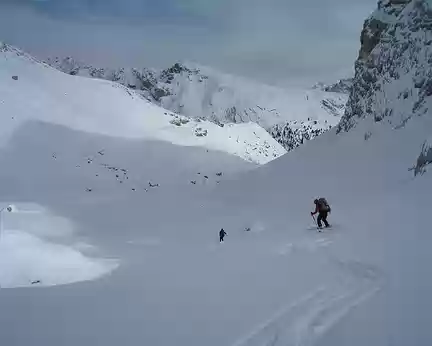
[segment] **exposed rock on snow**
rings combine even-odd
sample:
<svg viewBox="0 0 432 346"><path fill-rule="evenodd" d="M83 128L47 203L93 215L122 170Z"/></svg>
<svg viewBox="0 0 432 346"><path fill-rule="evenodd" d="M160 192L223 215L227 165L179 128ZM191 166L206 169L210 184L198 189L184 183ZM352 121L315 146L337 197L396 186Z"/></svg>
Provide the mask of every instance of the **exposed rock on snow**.
<svg viewBox="0 0 432 346"><path fill-rule="evenodd" d="M419 157L417 158L417 162L414 168L414 173L415 175L422 174L426 171L426 166L432 163L432 137L427 140L424 143L421 150Z"/></svg>
<svg viewBox="0 0 432 346"><path fill-rule="evenodd" d="M295 122L288 122L284 124L278 124L273 127L270 132L273 137L288 151L292 150L305 143L305 141L310 140L320 135L326 131L331 128L331 125L319 123L315 121Z"/></svg>
<svg viewBox="0 0 432 346"><path fill-rule="evenodd" d="M362 46L355 68L355 75L353 88L348 101L345 113L338 127L338 131L347 131L354 127L360 118L373 117L375 122L386 121L396 129L402 128L414 116L431 116L432 106L432 4L425 0L416 0L410 1L397 0L393 1L380 1L378 8L365 23L362 35Z"/></svg>
<svg viewBox="0 0 432 346"><path fill-rule="evenodd" d="M174 118L169 122L172 124L177 126L181 126L187 124L191 120L185 117L179 116L174 116Z"/></svg>
<svg viewBox="0 0 432 346"><path fill-rule="evenodd" d="M195 130L195 135L198 137L203 137L207 136L208 132L208 131L199 127L198 126Z"/></svg>

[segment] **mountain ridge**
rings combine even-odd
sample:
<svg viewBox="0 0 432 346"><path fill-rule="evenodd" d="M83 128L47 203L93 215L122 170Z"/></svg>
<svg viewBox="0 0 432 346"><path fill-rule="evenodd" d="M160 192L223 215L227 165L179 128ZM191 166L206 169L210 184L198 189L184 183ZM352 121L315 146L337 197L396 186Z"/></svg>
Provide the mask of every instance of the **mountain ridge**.
<svg viewBox="0 0 432 346"><path fill-rule="evenodd" d="M207 149L218 150L241 157L246 160L257 163L265 163L285 153L284 149L265 131L255 123L230 124L222 127L208 121L188 118L168 111L144 99L134 91L118 83L106 80L85 78L67 75L41 62L13 46L2 44L0 50L0 66L2 103L0 105L2 114L9 115L3 118L0 132L3 142L19 126L26 121L34 120L50 122L89 132L131 138L145 138L166 141L178 145L203 147Z"/></svg>
<svg viewBox="0 0 432 346"><path fill-rule="evenodd" d="M337 124L343 113L350 86L350 79L341 80L333 85L318 85L306 89L297 88L283 89L254 82L245 78L222 73L211 68L189 63L188 65L177 63L166 69L158 71L146 68L121 68L117 69L97 68L77 61L71 57L47 59L47 63L65 73L75 75L111 80L133 89L149 101L177 114L193 119L208 120L220 126L235 123L255 122L272 135L288 151L298 146L297 137L313 138L315 129L310 128L309 124L312 120L319 133L324 132ZM293 135L279 136L275 135L280 128L284 133ZM304 122L300 127L295 125Z"/></svg>

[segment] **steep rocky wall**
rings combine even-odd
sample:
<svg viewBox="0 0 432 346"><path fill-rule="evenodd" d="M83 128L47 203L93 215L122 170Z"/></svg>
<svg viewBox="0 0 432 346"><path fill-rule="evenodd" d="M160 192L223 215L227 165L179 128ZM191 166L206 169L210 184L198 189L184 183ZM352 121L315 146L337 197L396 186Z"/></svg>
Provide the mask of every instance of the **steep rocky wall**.
<svg viewBox="0 0 432 346"><path fill-rule="evenodd" d="M360 119L367 117L374 117L375 122L387 121L396 129L404 126L409 119L415 115L431 115L432 105L432 2L428 0L381 0L378 5L378 9L366 20L361 37L361 47L358 59L355 64L355 76L352 89L345 112L338 127L338 132L348 131L355 126Z"/></svg>
<svg viewBox="0 0 432 346"><path fill-rule="evenodd" d="M378 9L365 21L361 35L360 42L361 40L361 46L358 59L363 61L367 59L372 51L379 42L382 34L388 27L388 26L396 21L401 12L411 0L380 0L378 3Z"/></svg>

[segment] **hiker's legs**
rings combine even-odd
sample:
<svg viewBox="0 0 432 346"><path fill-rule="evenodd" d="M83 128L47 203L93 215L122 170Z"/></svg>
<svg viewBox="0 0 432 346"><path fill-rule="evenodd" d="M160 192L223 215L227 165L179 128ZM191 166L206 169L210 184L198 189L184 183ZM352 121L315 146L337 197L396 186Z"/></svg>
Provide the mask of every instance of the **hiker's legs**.
<svg viewBox="0 0 432 346"><path fill-rule="evenodd" d="M322 226L322 222L324 222L325 226L328 227L329 227L329 224L327 220L328 212L320 212L317 219L317 223L319 228L323 227Z"/></svg>
<svg viewBox="0 0 432 346"><path fill-rule="evenodd" d="M220 236L220 242L223 242L224 240L224 236Z"/></svg>
<svg viewBox="0 0 432 346"><path fill-rule="evenodd" d="M328 212L323 212L322 215L322 220L327 228L328 226L329 228L329 224L327 220L328 214Z"/></svg>
<svg viewBox="0 0 432 346"><path fill-rule="evenodd" d="M317 218L317 224L320 229L322 226L322 220L323 216L322 218L322 213L319 213L318 217Z"/></svg>

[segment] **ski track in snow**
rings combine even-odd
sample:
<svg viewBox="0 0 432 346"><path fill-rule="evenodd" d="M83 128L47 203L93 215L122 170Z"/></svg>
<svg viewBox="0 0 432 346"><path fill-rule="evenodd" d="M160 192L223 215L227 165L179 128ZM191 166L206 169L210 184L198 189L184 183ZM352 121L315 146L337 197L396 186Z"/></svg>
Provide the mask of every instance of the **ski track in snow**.
<svg viewBox="0 0 432 346"><path fill-rule="evenodd" d="M320 238L314 241L312 241L307 239L296 242L291 242L283 245L278 248L276 252L280 255L285 256L283 255L288 255L296 251L306 251L313 252L330 245L333 243L333 240L325 238Z"/></svg>
<svg viewBox="0 0 432 346"><path fill-rule="evenodd" d="M127 244L132 245L148 247L153 247L161 245L161 241L159 238L153 237L148 237L144 238L135 240L131 240L127 241Z"/></svg>
<svg viewBox="0 0 432 346"><path fill-rule="evenodd" d="M326 286L322 286L300 298L282 309L272 317L255 328L248 334L236 341L232 346L311 346L352 309L364 302L380 290L382 280L378 270L372 266L357 262L333 260L334 264L339 270L341 282Z"/></svg>

